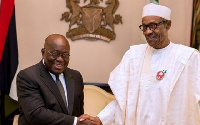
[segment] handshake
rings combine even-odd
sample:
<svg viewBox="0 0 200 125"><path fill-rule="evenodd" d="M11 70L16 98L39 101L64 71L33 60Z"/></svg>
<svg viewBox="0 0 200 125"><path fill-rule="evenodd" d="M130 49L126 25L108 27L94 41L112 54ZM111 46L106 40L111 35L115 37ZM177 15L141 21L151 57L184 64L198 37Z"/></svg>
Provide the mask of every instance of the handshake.
<svg viewBox="0 0 200 125"><path fill-rule="evenodd" d="M79 118L78 116L77 125L102 125L102 124L99 118L98 117L94 117L87 114L85 114L81 115Z"/></svg>

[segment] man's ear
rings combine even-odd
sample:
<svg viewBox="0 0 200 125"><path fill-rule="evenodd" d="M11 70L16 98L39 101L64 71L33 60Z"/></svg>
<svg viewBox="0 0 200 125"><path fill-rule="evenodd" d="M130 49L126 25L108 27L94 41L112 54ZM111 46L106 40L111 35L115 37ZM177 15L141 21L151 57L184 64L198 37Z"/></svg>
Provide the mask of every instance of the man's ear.
<svg viewBox="0 0 200 125"><path fill-rule="evenodd" d="M43 57L45 49L45 48L42 48L41 51Z"/></svg>
<svg viewBox="0 0 200 125"><path fill-rule="evenodd" d="M168 31L171 27L171 20L169 20L165 23L167 24L166 27Z"/></svg>

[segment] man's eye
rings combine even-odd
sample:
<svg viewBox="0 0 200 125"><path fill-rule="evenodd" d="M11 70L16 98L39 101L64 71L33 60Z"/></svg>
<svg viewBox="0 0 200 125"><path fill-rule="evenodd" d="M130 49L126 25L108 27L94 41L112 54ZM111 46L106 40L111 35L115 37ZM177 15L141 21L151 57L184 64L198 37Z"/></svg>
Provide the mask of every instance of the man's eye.
<svg viewBox="0 0 200 125"><path fill-rule="evenodd" d="M63 57L68 57L70 55L67 53L63 53Z"/></svg>
<svg viewBox="0 0 200 125"><path fill-rule="evenodd" d="M57 52L53 52L52 54L53 56L57 56L59 54Z"/></svg>
<svg viewBox="0 0 200 125"><path fill-rule="evenodd" d="M156 27L156 24L150 24L149 27L152 28Z"/></svg>
<svg viewBox="0 0 200 125"><path fill-rule="evenodd" d="M148 26L144 25L143 28L146 29L147 29Z"/></svg>

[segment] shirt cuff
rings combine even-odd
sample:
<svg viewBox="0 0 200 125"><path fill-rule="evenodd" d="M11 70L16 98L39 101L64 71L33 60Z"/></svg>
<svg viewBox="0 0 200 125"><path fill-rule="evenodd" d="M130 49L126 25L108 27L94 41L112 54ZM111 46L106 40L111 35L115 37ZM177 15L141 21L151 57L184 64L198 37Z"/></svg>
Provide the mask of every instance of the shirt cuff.
<svg viewBox="0 0 200 125"><path fill-rule="evenodd" d="M74 121L73 125L77 125L77 117L74 117Z"/></svg>

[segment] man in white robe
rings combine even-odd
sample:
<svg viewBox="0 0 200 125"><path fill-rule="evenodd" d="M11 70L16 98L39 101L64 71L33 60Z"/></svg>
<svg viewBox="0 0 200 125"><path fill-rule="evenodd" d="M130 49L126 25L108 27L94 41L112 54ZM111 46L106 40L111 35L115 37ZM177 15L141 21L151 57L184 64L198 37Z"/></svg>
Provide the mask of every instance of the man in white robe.
<svg viewBox="0 0 200 125"><path fill-rule="evenodd" d="M177 44L175 44L168 39L168 31L171 26L170 14L171 10L164 6L153 4L151 3L143 7L142 25L139 26L146 38L148 44L137 45L133 46L127 51L119 65L111 72L108 84L109 84L117 100L112 101L107 107L98 114L98 117L94 118L98 124L109 125L200 125L200 55L198 51L192 48Z"/></svg>

